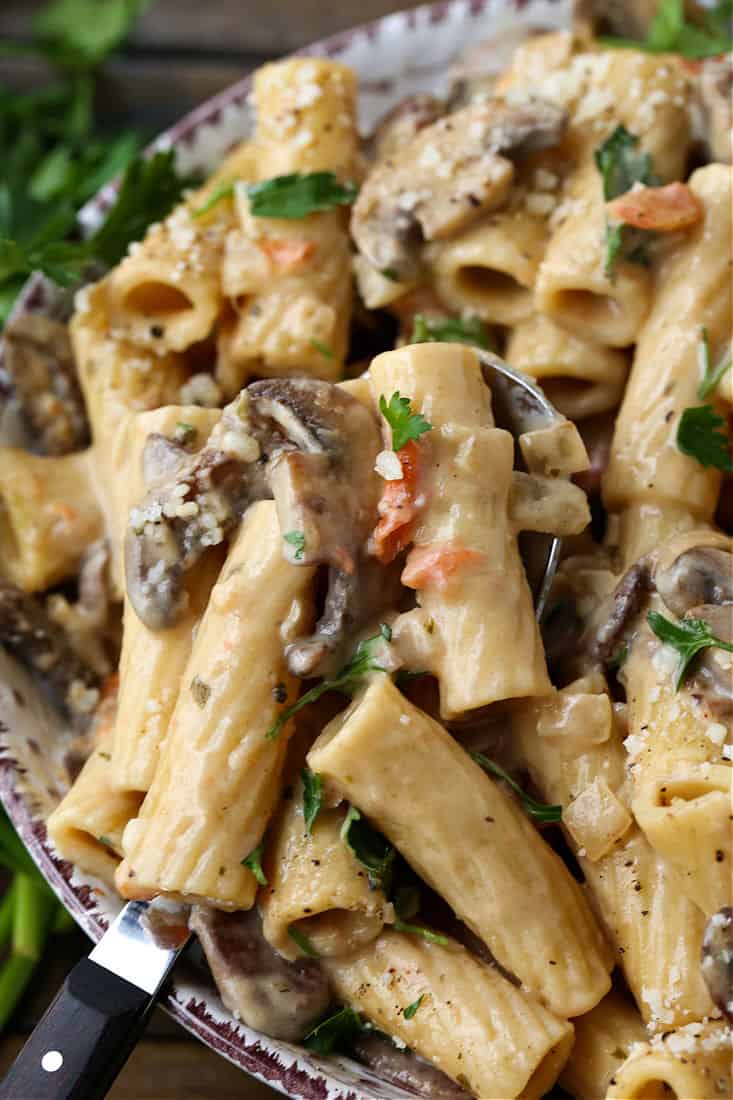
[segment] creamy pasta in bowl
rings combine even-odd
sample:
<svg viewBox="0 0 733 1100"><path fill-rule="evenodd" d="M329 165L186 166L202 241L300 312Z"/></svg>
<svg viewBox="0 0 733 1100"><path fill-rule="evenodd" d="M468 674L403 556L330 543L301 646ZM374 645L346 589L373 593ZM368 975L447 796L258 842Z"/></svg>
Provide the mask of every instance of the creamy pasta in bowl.
<svg viewBox="0 0 733 1100"><path fill-rule="evenodd" d="M68 317L37 282L5 335L5 362L24 434L0 450L0 716L5 724L2 799L46 876L95 938L123 898L184 903L202 952L182 966L168 1004L179 1019L223 1053L293 1096L543 1098L730 1097L731 958L730 784L733 699L733 546L731 542L730 155L720 131L720 62L608 43L558 5L529 5L520 12L457 3L399 16L253 74L250 125L242 86L172 131L183 164L208 175L109 272L78 290ZM492 363L537 382L557 413L509 424ZM562 539L561 561L543 608L535 608L526 542L540 535Z"/></svg>

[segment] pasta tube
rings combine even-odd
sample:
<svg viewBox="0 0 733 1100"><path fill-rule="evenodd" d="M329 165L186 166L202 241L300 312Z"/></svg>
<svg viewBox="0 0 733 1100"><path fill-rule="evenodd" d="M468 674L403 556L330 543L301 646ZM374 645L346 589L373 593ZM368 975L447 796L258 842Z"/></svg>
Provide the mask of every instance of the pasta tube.
<svg viewBox="0 0 733 1100"><path fill-rule="evenodd" d="M638 1012L631 1001L612 990L595 1008L574 1021L575 1037L572 1053L561 1074L560 1085L577 1100L606 1100L607 1089L616 1072L636 1045L645 1042L647 1034Z"/></svg>
<svg viewBox="0 0 733 1100"><path fill-rule="evenodd" d="M249 377L299 374L335 381L341 376L348 343L352 301L351 257L345 209L338 208L293 219L253 216L246 191L237 189L238 228L227 236L222 272L223 290L234 311L221 329L217 376L228 396L237 392ZM312 58L298 58L264 66L255 73L253 93L257 121L255 137L255 180L262 182L278 176L299 173L332 172L344 182L353 178L357 160L356 87L354 72L337 62Z"/></svg>
<svg viewBox="0 0 733 1100"><path fill-rule="evenodd" d="M687 515L704 524L713 520L722 476L713 466L705 467L677 447L680 418L686 408L698 405L697 389L700 379L697 365L702 325L706 328L714 362L730 336L731 320L729 242L731 191L730 168L712 164L693 173L689 185L705 207L704 219L665 260L659 274L658 290L651 313L640 334L629 382L617 421L609 466L603 481L604 502L614 512L643 504L671 512L676 527ZM636 539L632 553L639 556L655 544L650 540L668 532L644 526L648 538Z"/></svg>
<svg viewBox="0 0 733 1100"><path fill-rule="evenodd" d="M322 809L310 831L306 829L303 808L302 784L298 783L294 797L285 802L267 842L265 867L268 885L261 891L258 902L263 918L263 931L266 938L279 953L293 960L300 955L295 942L289 935L290 926L305 937L320 957L342 956L360 948L375 940L384 926L386 899L382 890L371 888L365 871L357 863L341 836L345 811L337 809Z"/></svg>
<svg viewBox="0 0 733 1100"><path fill-rule="evenodd" d="M427 883L441 894L466 924L486 943L498 961L559 1015L574 1016L592 1008L609 988L610 956L582 893L559 858L545 843L525 815L442 727L405 699L387 676L376 677L361 697L325 728L308 755L309 766L328 780L377 825Z"/></svg>
<svg viewBox="0 0 733 1100"><path fill-rule="evenodd" d="M650 1043L639 1044L616 1072L606 1095L607 1100L664 1100L669 1097L685 1100L723 1100L731 1095L731 1038L729 1030L723 1024L709 1023L705 1025L689 1025Z"/></svg>
<svg viewBox="0 0 733 1100"><path fill-rule="evenodd" d="M539 694L549 689L543 649L509 511L509 494L512 484L514 445L509 433L494 427L490 392L483 382L480 364L472 351L462 346L425 343L382 354L373 361L370 374L375 402L398 391L433 427L420 441L425 503L416 522L412 557L444 548L465 553L468 560L444 590L429 581L416 583L419 607L399 617L394 626L395 643L420 667L432 671L439 680L442 716L449 718L503 698Z"/></svg>
<svg viewBox="0 0 733 1100"><path fill-rule="evenodd" d="M289 565L282 557L282 542L274 502L264 501L249 507L198 629L154 779L137 818L128 825L123 840L125 859L117 874L117 885L123 896L150 896L161 892L186 900L201 900L223 909L251 908L257 884L252 873L240 862L259 844L277 799L287 737L269 741L265 735L277 717L283 692L294 699L297 681L287 672L283 651L292 631L307 629L313 568Z"/></svg>
<svg viewBox="0 0 733 1100"><path fill-rule="evenodd" d="M506 1100L517 1097L532 1100L541 1097L554 1083L572 1045L573 1026L553 1014L455 943L439 946L386 930L376 942L345 958L325 960L323 964L336 995L372 1020L377 1027L400 1039L478 1097ZM421 998L418 1010L408 1019L405 1010Z"/></svg>
<svg viewBox="0 0 733 1100"><path fill-rule="evenodd" d="M41 591L76 574L85 549L103 533L104 523L94 473L94 453L87 451L56 457L40 456L12 448L0 448L0 573L27 592Z"/></svg>

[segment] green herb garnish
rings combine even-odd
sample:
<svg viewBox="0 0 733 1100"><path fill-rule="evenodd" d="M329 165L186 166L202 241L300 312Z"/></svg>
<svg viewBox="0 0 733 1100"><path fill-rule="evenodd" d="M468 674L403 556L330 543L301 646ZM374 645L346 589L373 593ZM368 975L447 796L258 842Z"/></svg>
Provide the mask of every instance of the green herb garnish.
<svg viewBox="0 0 733 1100"><path fill-rule="evenodd" d="M296 702L281 712L276 721L267 732L266 739L271 740L277 737L286 723L299 711L331 690L336 690L348 695L358 688L367 674L372 671L386 671L382 665L378 663L377 653L387 638L381 628L379 633L360 642L353 657L337 674L334 678L324 680L301 696Z"/></svg>
<svg viewBox="0 0 733 1100"><path fill-rule="evenodd" d="M112 848L112 843L109 837L105 835L101 835L97 837L98 842L108 848Z"/></svg>
<svg viewBox="0 0 733 1100"><path fill-rule="evenodd" d="M716 389L721 380L733 364L733 359L730 354L723 357L717 366L713 367L711 362L709 340L707 329L702 326L698 348L698 361L701 374L701 378L697 392L698 399L704 400Z"/></svg>
<svg viewBox="0 0 733 1100"><path fill-rule="evenodd" d="M222 181L212 192L203 204L203 205L192 211L192 217L199 218L206 214L221 201L225 199L233 199L235 192L235 185L236 181Z"/></svg>
<svg viewBox="0 0 733 1100"><path fill-rule="evenodd" d="M241 865L248 868L252 873L257 881L261 885L268 885L268 880L264 873L261 863L264 845L264 840L259 845L252 850L250 854L241 861Z"/></svg>
<svg viewBox="0 0 733 1100"><path fill-rule="evenodd" d="M677 430L676 441L678 449L684 454L694 458L705 468L712 467L725 472L733 472L733 462L730 455L728 437L723 429L726 421L717 414L711 405L705 404L700 406L686 408L681 415Z"/></svg>
<svg viewBox="0 0 733 1100"><path fill-rule="evenodd" d="M704 619L694 618L684 619L676 624L657 612L652 611L647 614L647 621L654 634L664 643L675 649L679 656L679 663L675 683L675 690L679 691L687 675L691 662L700 651L710 647L716 647L733 653L733 645L719 638L713 634L708 623Z"/></svg>
<svg viewBox="0 0 733 1100"><path fill-rule="evenodd" d="M307 936L290 924L287 930L288 935L303 953L305 955L312 958L320 958L319 954L313 946Z"/></svg>
<svg viewBox="0 0 733 1100"><path fill-rule="evenodd" d="M293 556L295 561L300 561L303 559L305 550L305 535L301 532L295 531L291 531L286 533L282 536L284 541L294 547L294 552Z"/></svg>
<svg viewBox="0 0 733 1100"><path fill-rule="evenodd" d="M391 927L398 932L417 935L430 942L443 946L447 946L449 940L445 936L425 927L405 922L397 918Z"/></svg>
<svg viewBox="0 0 733 1100"><path fill-rule="evenodd" d="M388 893L390 889L396 852L386 839L366 822L356 807L350 806L341 829L341 837L356 859L367 871L370 886Z"/></svg>
<svg viewBox="0 0 733 1100"><path fill-rule="evenodd" d="M323 780L320 774L312 772L308 767L304 767L300 773L303 785L303 801L304 819L307 833L311 835L313 826L322 808L323 794Z"/></svg>
<svg viewBox="0 0 733 1100"><path fill-rule="evenodd" d="M383 277L389 281L397 283L400 282L400 278L399 274L395 269L387 267L388 268L381 269L380 273Z"/></svg>
<svg viewBox="0 0 733 1100"><path fill-rule="evenodd" d="M623 125L619 125L613 132L594 152L595 162L602 179L604 199L608 202L627 192L638 182L648 186L655 182L649 154L638 151L639 138L627 130ZM606 276L612 277L615 264L622 255L632 262L645 265L649 262L645 247L649 237L642 230L606 221L606 250L604 268Z"/></svg>
<svg viewBox="0 0 733 1100"><path fill-rule="evenodd" d="M55 0L40 13L35 22L35 32L48 59L67 70L81 71L95 67L126 38L136 20L150 4L151 0L100 0Z"/></svg>
<svg viewBox="0 0 733 1100"><path fill-rule="evenodd" d="M470 752L472 759L491 775L506 782L520 799L526 812L536 820L542 822L560 822L562 813L562 806L541 803L527 795L511 776L501 767L481 753L477 752Z"/></svg>
<svg viewBox="0 0 733 1100"><path fill-rule="evenodd" d="M488 329L478 318L463 319L446 317L440 318L428 318L421 314L415 314L413 321L412 343L432 342L454 342L463 343L485 349L492 347Z"/></svg>
<svg viewBox="0 0 733 1100"><path fill-rule="evenodd" d="M379 396L379 410L391 428L392 438L392 448L396 453L409 441L416 440L424 433L432 430L432 426L419 412L413 414L410 399L394 392L388 403L384 395Z"/></svg>
<svg viewBox="0 0 733 1100"><path fill-rule="evenodd" d="M406 1020L410 1020L415 1016L421 1005L424 999L425 994L421 994L416 1000L403 1009L403 1015Z"/></svg>
<svg viewBox="0 0 733 1100"><path fill-rule="evenodd" d="M334 360L335 356L332 350L321 342L315 339L311 339L310 342L311 346L323 356L328 359Z"/></svg>
<svg viewBox="0 0 733 1100"><path fill-rule="evenodd" d="M365 1029L360 1014L348 1007L344 1007L317 1025L304 1039L304 1045L310 1050L320 1055L328 1056L337 1048L349 1048L358 1034Z"/></svg>
<svg viewBox="0 0 733 1100"><path fill-rule="evenodd" d="M325 211L353 203L358 192L356 185L351 183L341 184L333 172L324 171L305 174L294 174L279 176L247 187L251 214L255 216L291 219L300 219L314 212Z"/></svg>
<svg viewBox="0 0 733 1100"><path fill-rule="evenodd" d="M699 22L692 23L685 20L685 0L661 0L644 41L640 41L611 37L600 38L601 44L612 47L631 48L653 53L673 52L690 59L701 59L729 52L733 46L730 27L732 8L730 0L723 0L711 9L698 8Z"/></svg>

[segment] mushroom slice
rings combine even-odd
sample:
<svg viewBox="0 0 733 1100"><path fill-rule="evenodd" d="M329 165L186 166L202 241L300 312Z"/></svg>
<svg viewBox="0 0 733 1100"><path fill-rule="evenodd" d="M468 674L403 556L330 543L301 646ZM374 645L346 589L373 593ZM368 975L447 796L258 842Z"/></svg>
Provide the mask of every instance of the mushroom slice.
<svg viewBox="0 0 733 1100"><path fill-rule="evenodd" d="M716 718L727 721L733 718L733 667L730 653L715 646L709 646L696 657L692 673L685 682L690 694L700 698L706 709ZM733 644L733 602L720 605L702 605L689 609L686 617L705 620L714 635L722 641Z"/></svg>
<svg viewBox="0 0 733 1100"><path fill-rule="evenodd" d="M252 429L268 462L268 476L276 500L286 555L295 564L327 564L349 575L355 574L357 558L372 528L380 493L380 480L373 467L382 445L377 420L369 409L350 394L330 383L307 379L273 379L253 383L248 389Z"/></svg>
<svg viewBox="0 0 733 1100"><path fill-rule="evenodd" d="M418 93L406 97L379 120L370 141L375 161L380 161L392 156L399 155L420 130L433 123L445 113L445 103L428 93Z"/></svg>
<svg viewBox="0 0 733 1100"><path fill-rule="evenodd" d="M619 653L626 633L637 618L652 587L650 567L647 558L642 558L625 573L608 599L594 618L596 625L592 628L589 648L592 659L608 663ZM597 625L599 616L602 624Z"/></svg>
<svg viewBox="0 0 733 1100"><path fill-rule="evenodd" d="M229 913L196 905L191 912L190 927L198 937L224 1004L234 1016L250 1027L271 1037L292 1040L302 1039L324 1014L330 1003L330 992L327 980L317 961L305 959L289 962L276 953L263 937L261 917L257 910Z"/></svg>
<svg viewBox="0 0 733 1100"><path fill-rule="evenodd" d="M84 403L77 378L67 325L41 314L21 314L4 329L4 365L11 380L35 449L45 455L61 455L83 449L89 441L89 430Z"/></svg>
<svg viewBox="0 0 733 1100"><path fill-rule="evenodd" d="M60 593L48 596L46 607L49 618L64 630L74 650L81 659L101 677L108 677L119 661L119 621L113 610L109 572L110 554L108 540L102 537L87 548L80 565L78 580L78 600L73 603Z"/></svg>
<svg viewBox="0 0 733 1100"><path fill-rule="evenodd" d="M378 1076L388 1083L405 1089L414 1095L440 1100L468 1100L472 1095L449 1077L410 1050L400 1050L389 1038L363 1031L354 1041L353 1046L356 1056Z"/></svg>
<svg viewBox="0 0 733 1100"><path fill-rule="evenodd" d="M707 923L703 939L701 965L702 974L713 1001L725 1016L729 1023L733 1025L733 907L726 906L713 915Z"/></svg>
<svg viewBox="0 0 733 1100"><path fill-rule="evenodd" d="M205 447L191 455L181 447L179 456L171 453L175 445L168 441L163 445L159 437L153 436L147 443L142 466L153 487L139 507L132 508L125 540L125 564L127 592L138 617L152 630L164 629L175 624L186 605L184 574L197 562L208 547L221 543L236 525L250 502L270 496L259 448L249 429L246 390L222 411Z"/></svg>
<svg viewBox="0 0 733 1100"><path fill-rule="evenodd" d="M681 617L692 607L702 604L721 604L733 602L733 555L726 550L707 546L697 546L682 553L665 569L656 571L654 579L657 590L668 608Z"/></svg>
<svg viewBox="0 0 733 1100"><path fill-rule="evenodd" d="M566 116L556 106L537 100L514 105L499 99L470 105L421 129L402 151L398 160L390 157L378 163L368 175L352 211L351 231L360 253L376 270L389 272L390 277L407 282L419 277L421 243L452 235L505 202L514 177L512 158L559 143L566 125Z"/></svg>
<svg viewBox="0 0 733 1100"><path fill-rule="evenodd" d="M43 603L10 583L0 581L0 643L47 682L63 707L67 710L78 727L83 728L88 722L99 699L100 676L76 654L65 630L50 618Z"/></svg>

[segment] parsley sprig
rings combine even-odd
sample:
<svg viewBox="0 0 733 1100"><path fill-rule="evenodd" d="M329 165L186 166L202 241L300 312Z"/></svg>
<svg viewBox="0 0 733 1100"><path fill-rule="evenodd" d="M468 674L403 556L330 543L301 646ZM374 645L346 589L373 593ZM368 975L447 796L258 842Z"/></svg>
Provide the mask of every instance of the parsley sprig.
<svg viewBox="0 0 733 1100"><path fill-rule="evenodd" d="M487 772L493 776L504 781L519 797L526 812L537 821L545 823L560 822L562 814L562 806L540 803L527 794L504 769L481 753L477 752L470 752L471 757Z"/></svg>
<svg viewBox="0 0 733 1100"><path fill-rule="evenodd" d="M697 392L698 399L704 400L715 390L724 376L733 364L733 357L729 354L723 356L717 366L712 366L708 333L706 328L702 326L698 348L698 361L701 373L701 377Z"/></svg>
<svg viewBox="0 0 733 1100"><path fill-rule="evenodd" d="M415 314L413 321L412 343L432 342L453 342L462 343L488 350L493 347L487 327L477 318L471 318L465 319L446 317L437 318L433 317L429 318L421 314Z"/></svg>
<svg viewBox="0 0 733 1100"><path fill-rule="evenodd" d="M594 152L595 162L602 179L604 200L608 202L629 191L637 182L646 185L655 183L650 155L638 150L639 138L627 130L623 125L618 125L612 133ZM623 255L632 262L645 265L649 262L645 247L648 236L644 231L606 221L606 253L604 269L607 276L611 277L617 260Z"/></svg>
<svg viewBox="0 0 733 1100"><path fill-rule="evenodd" d="M251 214L255 216L291 219L300 219L311 213L330 210L342 205L348 205L354 202L358 191L356 185L351 183L341 184L333 172L322 171L305 174L294 174L279 176L247 187Z"/></svg>
<svg viewBox="0 0 733 1100"><path fill-rule="evenodd" d="M651 23L645 40L639 41L613 37L602 38L601 42L606 46L638 49L650 53L673 52L692 60L720 55L731 50L733 43L731 32L731 18L733 7L730 0L723 0L711 9L698 8L700 22L692 23L686 19L684 0L661 0L654 18Z"/></svg>
<svg viewBox="0 0 733 1100"><path fill-rule="evenodd" d="M333 1053L334 1049L348 1049L359 1034L363 1031L373 1030L363 1022L359 1013L348 1007L343 1007L328 1017L315 1027L304 1039L304 1045L313 1052L323 1056L327 1056Z"/></svg>
<svg viewBox="0 0 733 1100"><path fill-rule="evenodd" d="M419 413L413 413L410 398L401 396L397 390L388 402L383 394L379 398L379 409L391 429L392 441L392 448L396 453L411 440L416 440L424 433L432 430L432 425Z"/></svg>
<svg viewBox="0 0 733 1100"><path fill-rule="evenodd" d="M389 894L391 886L396 851L383 836L371 827L363 818L356 806L350 805L341 829L341 837L358 862L366 869L370 886L374 889L380 889Z"/></svg>
<svg viewBox="0 0 733 1100"><path fill-rule="evenodd" d="M724 418L717 414L711 405L705 404L699 406L689 407L684 410L679 420L676 437L677 448L683 453L695 459L705 468L713 467L724 472L733 472L733 461L730 454L728 437L724 430L725 424Z"/></svg>
<svg viewBox="0 0 733 1100"><path fill-rule="evenodd" d="M323 780L320 774L312 772L308 767L304 767L300 773L303 786L303 805L304 819L307 833L311 834L315 822L322 808L323 796Z"/></svg>
<svg viewBox="0 0 733 1100"><path fill-rule="evenodd" d="M416 1000L404 1008L403 1015L406 1020L411 1020L416 1014L424 1000L425 994L421 994Z"/></svg>
<svg viewBox="0 0 733 1100"><path fill-rule="evenodd" d="M650 611L647 616L647 621L654 634L664 643L675 649L679 656L679 663L675 683L675 691L679 690L685 681L692 661L700 651L710 647L716 647L733 653L733 645L715 636L706 621L699 618L682 619L676 624L656 611Z"/></svg>
<svg viewBox="0 0 733 1100"><path fill-rule="evenodd" d="M248 856L241 861L241 865L248 868L254 876L257 882L261 885L267 885L268 881L263 870L261 862L264 846L264 840L250 852Z"/></svg>
<svg viewBox="0 0 733 1100"><path fill-rule="evenodd" d="M379 653L383 646L391 641L391 630L386 624L382 624L379 633L360 642L352 658L333 678L325 679L305 693L294 703L283 710L267 732L266 739L271 740L275 739L289 720L302 709L329 691L336 690L348 695L353 693L362 683L366 675L372 671L386 671L383 665L379 663Z"/></svg>
<svg viewBox="0 0 733 1100"><path fill-rule="evenodd" d="M305 535L301 532L295 530L287 532L282 536L284 541L293 547L293 559L296 563L303 559L305 550Z"/></svg>

